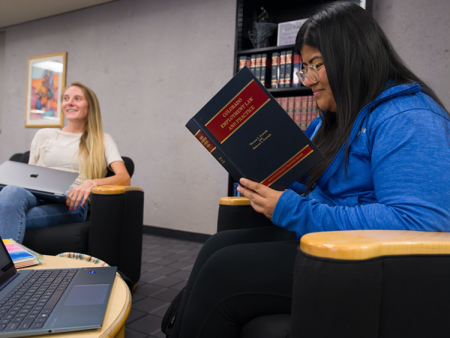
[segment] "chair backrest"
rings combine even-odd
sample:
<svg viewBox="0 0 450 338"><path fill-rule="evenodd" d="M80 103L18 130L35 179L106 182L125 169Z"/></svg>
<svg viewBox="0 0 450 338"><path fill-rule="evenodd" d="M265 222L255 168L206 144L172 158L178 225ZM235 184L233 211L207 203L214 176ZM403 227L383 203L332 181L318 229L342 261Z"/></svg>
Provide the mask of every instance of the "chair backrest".
<svg viewBox="0 0 450 338"><path fill-rule="evenodd" d="M11 156L9 160L18 162L27 163L29 162L29 151L27 151L23 153L17 153ZM131 178L132 176L135 168L134 163L131 158L122 156L125 166L130 176ZM109 177L114 175L114 171L113 173L109 168L107 171L106 177Z"/></svg>
<svg viewBox="0 0 450 338"><path fill-rule="evenodd" d="M13 155L8 159L11 161L21 162L21 158L23 154L21 153L17 153Z"/></svg>

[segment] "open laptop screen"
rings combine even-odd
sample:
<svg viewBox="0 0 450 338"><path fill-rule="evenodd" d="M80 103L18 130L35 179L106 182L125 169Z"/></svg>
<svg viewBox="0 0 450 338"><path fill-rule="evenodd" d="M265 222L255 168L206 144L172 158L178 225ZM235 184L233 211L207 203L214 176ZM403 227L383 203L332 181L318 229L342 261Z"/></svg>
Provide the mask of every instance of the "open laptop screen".
<svg viewBox="0 0 450 338"><path fill-rule="evenodd" d="M15 268L14 264L0 236L0 289L2 288L4 283L17 272Z"/></svg>

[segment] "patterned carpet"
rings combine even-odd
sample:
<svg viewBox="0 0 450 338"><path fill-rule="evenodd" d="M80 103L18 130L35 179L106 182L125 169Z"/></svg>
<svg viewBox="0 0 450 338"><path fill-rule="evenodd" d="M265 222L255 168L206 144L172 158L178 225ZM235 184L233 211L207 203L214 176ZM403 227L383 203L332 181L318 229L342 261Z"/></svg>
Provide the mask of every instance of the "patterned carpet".
<svg viewBox="0 0 450 338"><path fill-rule="evenodd" d="M141 277L137 287L132 294L133 302L130 314L127 320L125 338L165 338L165 335L161 332L160 327L162 319L170 303L180 290L185 286L194 262L203 243L192 242L144 234Z"/></svg>

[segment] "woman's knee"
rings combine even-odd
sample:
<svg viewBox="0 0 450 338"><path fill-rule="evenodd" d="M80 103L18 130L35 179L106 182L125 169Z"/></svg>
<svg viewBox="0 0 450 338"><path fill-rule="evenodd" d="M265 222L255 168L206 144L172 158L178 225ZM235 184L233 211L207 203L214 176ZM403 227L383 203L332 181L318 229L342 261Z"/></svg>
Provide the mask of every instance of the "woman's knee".
<svg viewBox="0 0 450 338"><path fill-rule="evenodd" d="M287 242L277 242L253 243L229 246L221 249L212 254L204 264L199 275L199 280L203 280L204 284L220 284L224 283L228 288L235 284L238 289L247 287L254 288L255 282L259 284L266 279L270 285L276 282L278 278L284 278L288 280L292 280L293 276L292 274L298 247L298 241L289 241Z"/></svg>
<svg viewBox="0 0 450 338"><path fill-rule="evenodd" d="M8 185L3 188L0 192L0 204L3 206L14 206L21 207L25 205L29 202L30 197L34 197L31 193L24 189L16 186Z"/></svg>
<svg viewBox="0 0 450 338"><path fill-rule="evenodd" d="M27 195L27 191L24 189L20 187L12 185L10 185L3 187L3 188L0 192L0 196L5 197L12 197L24 195L25 196Z"/></svg>

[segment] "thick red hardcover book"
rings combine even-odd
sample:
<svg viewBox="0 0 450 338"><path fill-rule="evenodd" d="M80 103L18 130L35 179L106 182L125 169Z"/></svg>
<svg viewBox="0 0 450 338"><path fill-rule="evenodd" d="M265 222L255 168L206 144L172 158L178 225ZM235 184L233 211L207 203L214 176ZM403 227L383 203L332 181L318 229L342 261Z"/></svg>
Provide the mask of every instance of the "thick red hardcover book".
<svg viewBox="0 0 450 338"><path fill-rule="evenodd" d="M290 117L294 120L294 105L295 97L287 97L287 102L288 100L287 107L287 112Z"/></svg>
<svg viewBox="0 0 450 338"><path fill-rule="evenodd" d="M283 190L300 178L312 168L325 158L312 142L295 123L272 96L256 78L247 67L244 67L186 124L187 128L231 175L237 181L243 177L258 182L277 190Z"/></svg>
<svg viewBox="0 0 450 338"><path fill-rule="evenodd" d="M278 101L279 103L286 113L288 113L288 97L283 97Z"/></svg>
<svg viewBox="0 0 450 338"><path fill-rule="evenodd" d="M308 96L302 96L301 99L301 106L300 123L300 127L302 130L306 130L307 128L308 110Z"/></svg>
<svg viewBox="0 0 450 338"><path fill-rule="evenodd" d="M294 117L293 119L296 124L300 127L301 123L301 107L302 97L298 96L294 97Z"/></svg>

